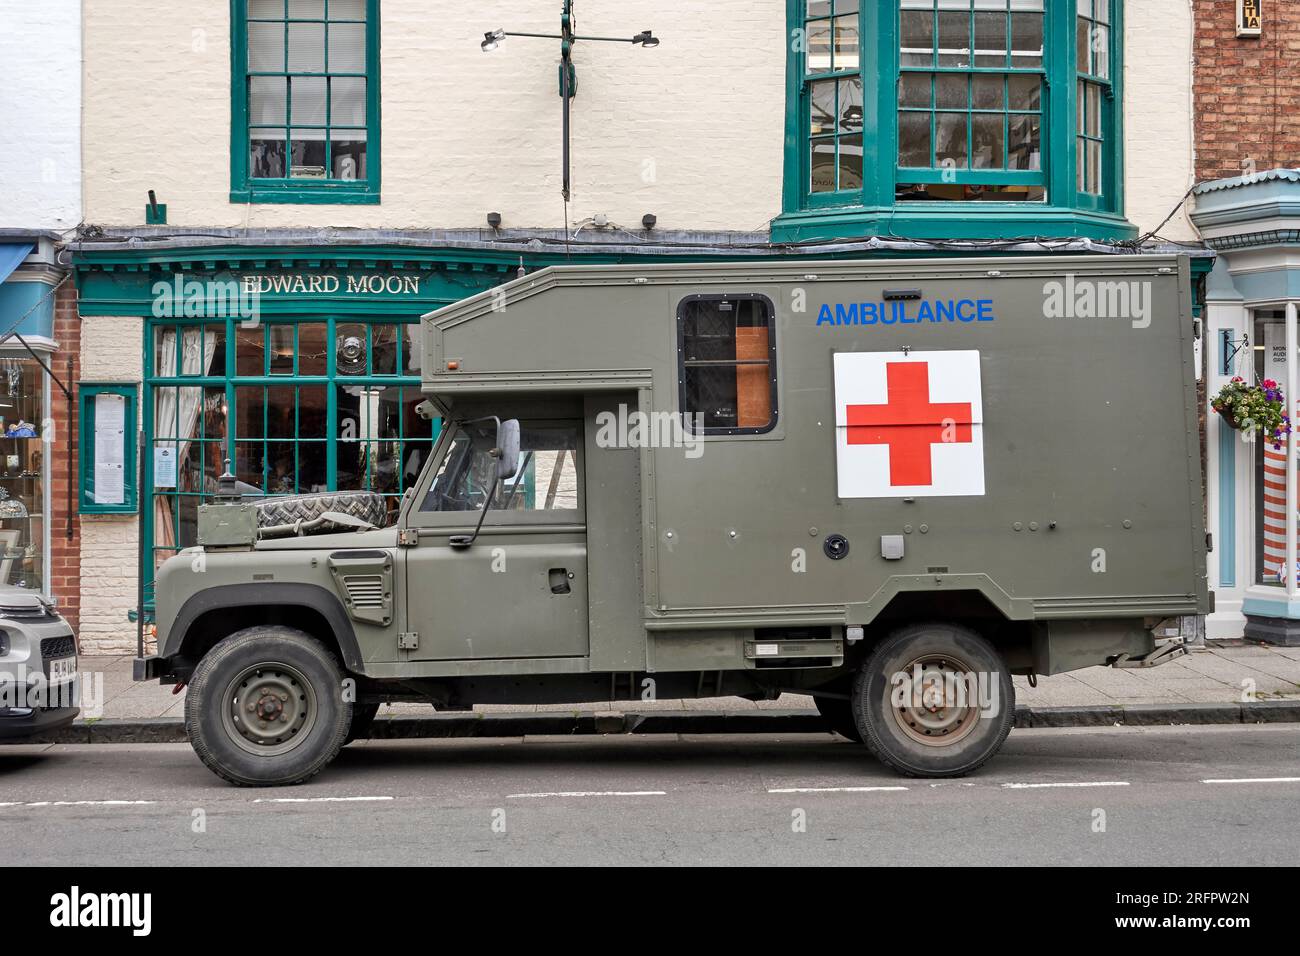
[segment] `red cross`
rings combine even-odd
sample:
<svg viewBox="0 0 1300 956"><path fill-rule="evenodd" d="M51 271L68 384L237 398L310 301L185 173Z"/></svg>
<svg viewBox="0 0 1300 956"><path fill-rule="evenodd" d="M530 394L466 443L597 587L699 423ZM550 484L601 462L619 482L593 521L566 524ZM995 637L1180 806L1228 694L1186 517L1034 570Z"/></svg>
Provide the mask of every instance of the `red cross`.
<svg viewBox="0 0 1300 956"><path fill-rule="evenodd" d="M847 405L848 444L885 444L889 445L890 486L927 486L932 484L931 444L946 442L971 442L972 405L968 403L931 404L929 398L928 363L920 362L886 363L889 403L882 405ZM945 429L954 429L945 436Z"/></svg>

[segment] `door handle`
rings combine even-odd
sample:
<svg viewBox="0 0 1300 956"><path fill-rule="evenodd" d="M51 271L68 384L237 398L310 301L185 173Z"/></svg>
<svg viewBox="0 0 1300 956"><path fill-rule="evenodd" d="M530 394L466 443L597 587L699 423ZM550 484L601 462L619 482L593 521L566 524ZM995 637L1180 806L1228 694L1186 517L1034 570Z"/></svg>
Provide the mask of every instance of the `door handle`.
<svg viewBox="0 0 1300 956"><path fill-rule="evenodd" d="M571 588L570 581L573 577L573 573L564 568L551 568L548 573L549 585L552 594L567 594L571 593Z"/></svg>

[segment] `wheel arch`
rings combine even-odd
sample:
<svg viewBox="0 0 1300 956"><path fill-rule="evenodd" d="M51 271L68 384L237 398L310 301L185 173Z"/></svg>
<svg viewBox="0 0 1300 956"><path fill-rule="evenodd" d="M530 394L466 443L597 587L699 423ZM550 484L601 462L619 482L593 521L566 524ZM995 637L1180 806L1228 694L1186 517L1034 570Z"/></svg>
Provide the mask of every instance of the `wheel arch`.
<svg viewBox="0 0 1300 956"><path fill-rule="evenodd" d="M355 673L364 673L363 661L354 629L338 597L324 588L313 584L284 582L223 585L209 588L192 595L182 606L158 651L160 657L177 663L183 668L190 668L222 638L244 628L261 624L294 627L321 641L338 653L346 669Z"/></svg>

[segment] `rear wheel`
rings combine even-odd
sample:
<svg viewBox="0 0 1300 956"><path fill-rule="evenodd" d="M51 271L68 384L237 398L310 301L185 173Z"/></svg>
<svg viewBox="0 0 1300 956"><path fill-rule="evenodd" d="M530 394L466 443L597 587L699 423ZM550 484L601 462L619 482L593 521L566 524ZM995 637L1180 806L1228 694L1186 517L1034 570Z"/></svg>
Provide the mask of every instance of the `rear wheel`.
<svg viewBox="0 0 1300 956"><path fill-rule="evenodd" d="M905 775L921 777L963 776L977 769L997 752L1010 730L1014 714L1014 690L1010 676L996 650L976 632L962 626L938 623L909 626L893 634L876 647L859 672L851 699L855 721L868 748L879 760Z"/></svg>
<svg viewBox="0 0 1300 956"><path fill-rule="evenodd" d="M185 706L185 729L195 752L210 770L233 784L247 786L270 786L302 783L314 776L338 754L350 727L354 708L341 694L343 675L333 654L311 636L291 628L263 626L242 630L222 640L200 661L191 680Z"/></svg>
<svg viewBox="0 0 1300 956"><path fill-rule="evenodd" d="M862 736L854 717L851 699L815 696L814 701L817 709L832 731L856 743L863 743Z"/></svg>

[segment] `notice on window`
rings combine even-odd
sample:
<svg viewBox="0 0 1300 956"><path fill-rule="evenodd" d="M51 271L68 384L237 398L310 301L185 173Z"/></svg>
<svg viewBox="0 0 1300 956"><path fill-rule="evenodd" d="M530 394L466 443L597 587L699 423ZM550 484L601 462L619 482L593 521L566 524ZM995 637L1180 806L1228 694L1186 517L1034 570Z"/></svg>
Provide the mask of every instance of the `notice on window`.
<svg viewBox="0 0 1300 956"><path fill-rule="evenodd" d="M103 393L95 396L94 482L93 497L97 504L120 505L125 503L125 457L126 447L125 424L126 399L124 395Z"/></svg>
<svg viewBox="0 0 1300 956"><path fill-rule="evenodd" d="M161 445L154 448L153 470L154 478L154 487L158 489L173 489L177 487L177 449L171 445Z"/></svg>

